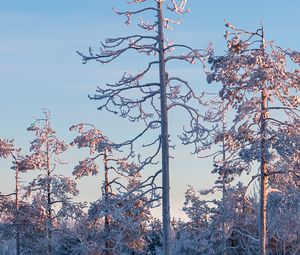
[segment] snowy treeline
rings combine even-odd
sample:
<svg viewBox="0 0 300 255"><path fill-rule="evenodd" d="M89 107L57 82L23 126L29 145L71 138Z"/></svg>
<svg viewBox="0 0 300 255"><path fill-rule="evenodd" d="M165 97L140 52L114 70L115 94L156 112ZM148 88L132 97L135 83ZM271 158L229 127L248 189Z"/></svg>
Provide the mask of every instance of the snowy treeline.
<svg viewBox="0 0 300 255"><path fill-rule="evenodd" d="M176 2L172 0L134 0L128 3L138 9L124 11L114 10L119 16L125 16L128 26L137 15L147 15L147 21L141 17L138 24L143 33L106 39L101 45L99 54L89 47L88 54L78 52L84 64L90 61L95 61L105 64L111 63L126 52L135 52L149 58L149 63L135 74L126 72L116 83L98 87L95 95L89 97L100 102L99 110L105 110L130 121L144 123L144 129L130 138L124 136L124 141L114 142L93 124L81 123L70 127L70 131L78 133L72 142L67 143L57 137L52 125L49 112L45 111L43 118L37 120L27 129L36 136L30 145L30 154L25 156L12 140L0 138L0 158L11 160L15 176L15 193L8 194L1 190L0 202L1 216L0 234L2 250L14 241L14 253L21 254L154 254L236 255L241 254L273 255L278 254L293 255L300 254L300 162L299 96L300 82L299 70L300 53L290 49L284 49L266 39L263 26L252 32L237 28L227 21L225 37L227 47L224 55L217 56L211 44L205 49L195 49L185 44L172 42L164 37L164 31L180 23L174 16L187 13L187 0ZM175 140L170 135L168 126L169 112L179 108L186 114L186 124L178 137L182 144L193 147L195 156L211 158L211 168L216 180L214 186L206 190L189 187L186 192L183 208L189 220L183 221L170 216L169 175L170 148L174 149ZM208 86L222 87L215 95L204 92L198 96L191 85L172 71L172 63L179 61L194 64L199 62L207 77ZM79 194L75 180L90 175L97 175L103 170L102 196L90 204L75 202L74 198ZM71 146L88 149L88 156L79 160L73 171L74 178L58 174L59 167L64 164L60 157ZM20 185L19 178L30 171L38 172L37 177L25 185ZM151 213L151 209L162 205L162 220L154 218ZM250 182L242 183L239 178L245 174L251 175ZM143 175L145 168L155 169L150 177ZM148 76L150 72L157 71L157 79L152 81Z"/></svg>
<svg viewBox="0 0 300 255"><path fill-rule="evenodd" d="M80 147L89 146L91 155L78 163L73 172L77 178L107 169L109 175L103 183L103 196L89 205L79 204L71 199L77 195L76 184L70 177L56 176L54 170L47 176L47 168L42 169L44 160L41 155L34 154L22 157L19 150L14 150L10 141L1 140L1 152L20 153L15 157L20 160L13 166L19 165L20 175L34 166L28 163L39 162L39 176L33 181L19 189L20 194L26 194L20 198L17 204L15 197L1 196L1 254L15 254L15 239L17 230L21 254L40 254L49 249L48 254L162 254L162 222L151 215L151 204L141 188L145 184L141 181L137 165L128 163L114 156L107 138L92 126L78 125L71 128L80 128L80 135L71 143ZM171 254L221 254L223 250L228 254L258 254L259 244L258 238L260 206L258 193L246 194L247 187L240 182L235 185L231 184L232 178L240 173L233 172L233 168L222 168L223 161L215 161L213 172L219 173L215 187L210 190L197 190L191 187L186 191L183 209L189 217L187 221L171 219ZM286 161L277 166L282 170L283 165L286 172L275 174L269 181L267 207L267 246L268 254L299 254L300 215L299 204L300 199L299 184L299 170L294 169L296 164ZM50 126L43 131L42 140L35 140L41 147L41 142L58 141L53 137L54 131ZM218 189L224 194L221 199L208 199L208 195ZM112 171L118 171L121 175L119 179L109 177ZM57 203L62 204L51 209L51 220L49 220L49 206ZM100 141L100 147L95 151L96 140ZM48 182L50 186L50 204L48 200ZM51 129L51 139L45 134ZM57 161L50 162L52 170ZM98 163L104 165L99 168Z"/></svg>

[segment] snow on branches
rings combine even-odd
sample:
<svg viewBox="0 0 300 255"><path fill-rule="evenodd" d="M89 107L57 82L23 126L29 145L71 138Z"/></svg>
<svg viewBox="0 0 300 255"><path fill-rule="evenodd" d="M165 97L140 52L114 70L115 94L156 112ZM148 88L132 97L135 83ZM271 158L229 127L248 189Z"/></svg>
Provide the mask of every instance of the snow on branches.
<svg viewBox="0 0 300 255"><path fill-rule="evenodd" d="M206 78L208 82L220 82L223 86L220 92L220 96L227 108L231 107L236 110L236 116L233 120L233 125L229 130L239 144L237 148L229 148L229 152L236 155L235 160L252 167L254 166L253 161L260 162L260 174L254 177L260 177L260 237L259 246L260 254L266 255L266 222L268 177L276 172L276 162L280 162L285 153L300 152L297 143L292 143L293 129L297 130L297 119L299 118L300 94L299 70L291 63L297 64L297 51L284 50L270 41L266 41L263 26L254 32L239 29L227 22L225 26L229 28L225 35L227 43L227 53L222 56L210 56L211 71ZM286 136L282 135L282 129L289 130ZM283 147L287 148L284 152Z"/></svg>
<svg viewBox="0 0 300 255"><path fill-rule="evenodd" d="M14 149L13 140L0 139L0 157L5 158L9 157Z"/></svg>

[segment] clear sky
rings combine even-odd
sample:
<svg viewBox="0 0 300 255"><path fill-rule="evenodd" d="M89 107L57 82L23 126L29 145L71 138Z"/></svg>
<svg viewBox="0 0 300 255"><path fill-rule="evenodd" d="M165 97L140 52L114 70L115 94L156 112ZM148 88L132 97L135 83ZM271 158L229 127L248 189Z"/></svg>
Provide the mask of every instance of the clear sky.
<svg viewBox="0 0 300 255"><path fill-rule="evenodd" d="M82 65L80 57L75 53L76 50L85 51L90 46L97 49L100 41L107 37L125 35L134 29L125 25L122 18L116 16L110 7L124 7L125 0L51 0L46 1L34 0L2 0L0 6L0 103L1 111L0 138L14 138L18 146L27 148L32 136L25 130L36 117L40 117L42 107L51 110L53 127L57 130L59 136L70 142L74 135L69 133L68 128L73 124L80 122L93 123L113 140L123 140L125 134L133 133L135 127L104 112L96 111L97 103L88 100L87 95L93 94L96 86L114 81L124 72L138 70L137 58L131 55L121 58L118 62L105 66L94 63ZM284 47L298 49L300 40L300 21L299 17L300 1L296 0L282 1L276 0L270 1L262 0L242 1L230 0L226 1L216 0L207 1L197 0L188 0L191 13L184 16L184 23L168 34L169 39L174 39L178 42L189 44L197 48L205 48L211 40L214 44L217 52L221 53L225 50L224 31L224 19L244 29L255 30L263 19L267 38ZM200 160L189 154L190 148L177 147L176 159L171 162L171 181L172 213L176 216L182 216L181 209L187 184L191 184L198 188L205 188L212 184L215 177L210 175L210 162ZM197 91L208 89L200 66L172 66L174 72L179 73L189 80ZM96 200L100 191L98 183L101 177L92 177L80 181L80 199L91 201ZM9 192L13 189L13 174L8 168L8 163L0 160L0 191ZM69 176L75 163L81 156L75 152L67 156L71 164L63 170ZM172 122L176 115L170 114L171 129L177 130L176 121Z"/></svg>

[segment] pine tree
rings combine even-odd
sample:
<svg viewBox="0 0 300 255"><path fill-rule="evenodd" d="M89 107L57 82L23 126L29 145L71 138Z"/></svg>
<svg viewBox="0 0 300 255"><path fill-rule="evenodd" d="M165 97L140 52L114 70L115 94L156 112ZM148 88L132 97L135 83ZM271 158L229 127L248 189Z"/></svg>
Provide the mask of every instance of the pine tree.
<svg viewBox="0 0 300 255"><path fill-rule="evenodd" d="M292 125L293 120L297 118L297 113L300 101L299 92L300 84L298 70L288 68L288 62L299 64L299 53L295 51L285 50L265 40L264 30L263 26L254 32L249 32L242 29L238 29L229 23L225 24L229 29L226 33L225 37L227 41L227 53L223 56L211 56L210 61L212 70L207 79L209 83L214 81L222 83L223 87L220 93L221 98L236 111L236 115L231 133L234 135L234 140L238 147L242 148L239 152L239 160L250 167L254 161L260 162L260 187L259 250L261 255L266 255L267 238L266 231L267 190L268 178L272 173L272 162L279 156L276 147L276 141L278 138L278 128L281 126L288 126ZM282 119L277 117L282 114Z"/></svg>
<svg viewBox="0 0 300 255"><path fill-rule="evenodd" d="M80 217L82 213L81 209L84 207L84 204L76 203L71 200L71 196L76 196L79 192L76 187L76 183L70 178L56 173L57 169L59 165L66 164L57 157L68 149L68 145L63 141L57 138L55 130L51 127L50 118L50 112L44 111L45 118L38 119L27 129L35 134L35 138L31 143L30 151L33 153L26 157L23 163L27 169L38 170L42 172L26 186L26 190L25 197L33 199L40 208L44 211L46 220L46 238L47 254L54 254L54 247L53 232L59 225L59 220L63 219Z"/></svg>
<svg viewBox="0 0 300 255"><path fill-rule="evenodd" d="M20 239L20 218L19 214L20 200L20 190L19 177L19 173L26 170L22 164L23 156L20 154L21 150L20 148L16 148L13 142L13 140L10 140L0 139L0 158L6 158L11 157L13 161L13 165L12 168L15 172L15 192L12 194L7 195L15 195L15 206L13 214L14 214L15 237L16 241L16 255L20 255L21 250ZM4 204L8 205L7 203Z"/></svg>
<svg viewBox="0 0 300 255"><path fill-rule="evenodd" d="M160 129L159 134L152 142L144 144L144 146L156 146L155 153L141 162L142 166L153 163L156 156L161 152L161 161L162 169L152 176L156 178L162 172L162 207L164 255L170 255L170 216L169 151L170 144L168 122L168 111L176 107L184 109L189 116L188 127L184 131L183 139L184 143L201 143L202 139L206 137L208 130L201 125L203 117L191 102L204 104L201 100L201 96L196 96L188 82L181 78L173 75L168 71L166 66L173 61L185 61L192 64L199 60L203 65L208 51L194 49L184 44L175 44L165 39L164 30L169 29L171 24L182 23L165 16L163 12L167 10L177 14L183 14L189 11L185 8L188 0L183 0L177 3L173 0L132 0L129 4L142 6L136 10L121 11L115 10L117 14L126 17L126 24L130 24L133 17L140 14L146 15L151 14L153 18L149 22L140 17L139 26L142 30L153 34L139 34L114 38L107 38L101 45L100 53L95 53L90 47L89 54L78 53L82 58L84 63L93 60L104 64L109 63L125 53L133 51L153 58L142 71L135 74L124 73L122 78L114 84L107 84L106 88L97 87L97 93L90 99L102 101L98 109L106 110L134 122L143 121L147 127L134 138L124 143L132 147L136 141L141 139L146 133L154 129ZM156 66L158 71L156 81L143 83L147 76Z"/></svg>

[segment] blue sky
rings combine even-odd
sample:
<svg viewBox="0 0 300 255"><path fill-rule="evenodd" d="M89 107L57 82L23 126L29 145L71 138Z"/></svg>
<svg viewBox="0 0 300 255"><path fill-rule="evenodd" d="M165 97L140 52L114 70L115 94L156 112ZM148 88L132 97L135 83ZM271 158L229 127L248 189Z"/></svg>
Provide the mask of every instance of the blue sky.
<svg viewBox="0 0 300 255"><path fill-rule="evenodd" d="M135 30L134 26L130 28L124 24L123 19L115 15L111 10L112 5L121 9L126 5L124 0L50 0L46 1L30 0L3 0L0 6L0 68L1 114L0 137L13 138L20 147L28 147L28 141L33 139L26 129L35 117L40 117L42 108L48 108L52 114L52 122L59 135L69 141L74 137L68 130L71 125L80 122L93 123L110 137L116 140L122 139L124 133L133 133L136 128L131 124L119 120L107 113L96 111L97 103L87 100L87 94L93 94L96 86L114 81L125 71L135 71L139 66L139 60L134 56L121 57L119 61L105 66L94 63L82 65L80 57L74 52L77 50L84 51L90 46L97 49L100 41L106 37L125 35ZM246 1L210 1L188 0L191 13L184 16L184 23L168 33L168 37L182 43L186 43L198 48L204 48L211 40L214 44L217 52L221 53L225 50L224 31L224 18L243 29L255 30L262 19L264 23L267 40L273 40L281 46L297 49L300 41L299 24L299 14L300 4L299 0L281 1L264 1L260 0ZM187 184L191 184L199 188L210 186L215 177L210 175L210 164L206 161L201 161L188 154L189 149L179 146L171 165L172 205L173 215L180 216L183 199L183 194ZM185 76L198 91L209 88L199 66L177 65L171 70ZM93 177L80 182L81 200L93 200L97 198L99 177ZM0 183L1 191L13 190L13 173L8 170L8 163L0 161L1 174ZM67 156L72 163L64 171L69 175L76 159ZM172 121L176 116L171 114L171 128L177 129Z"/></svg>

